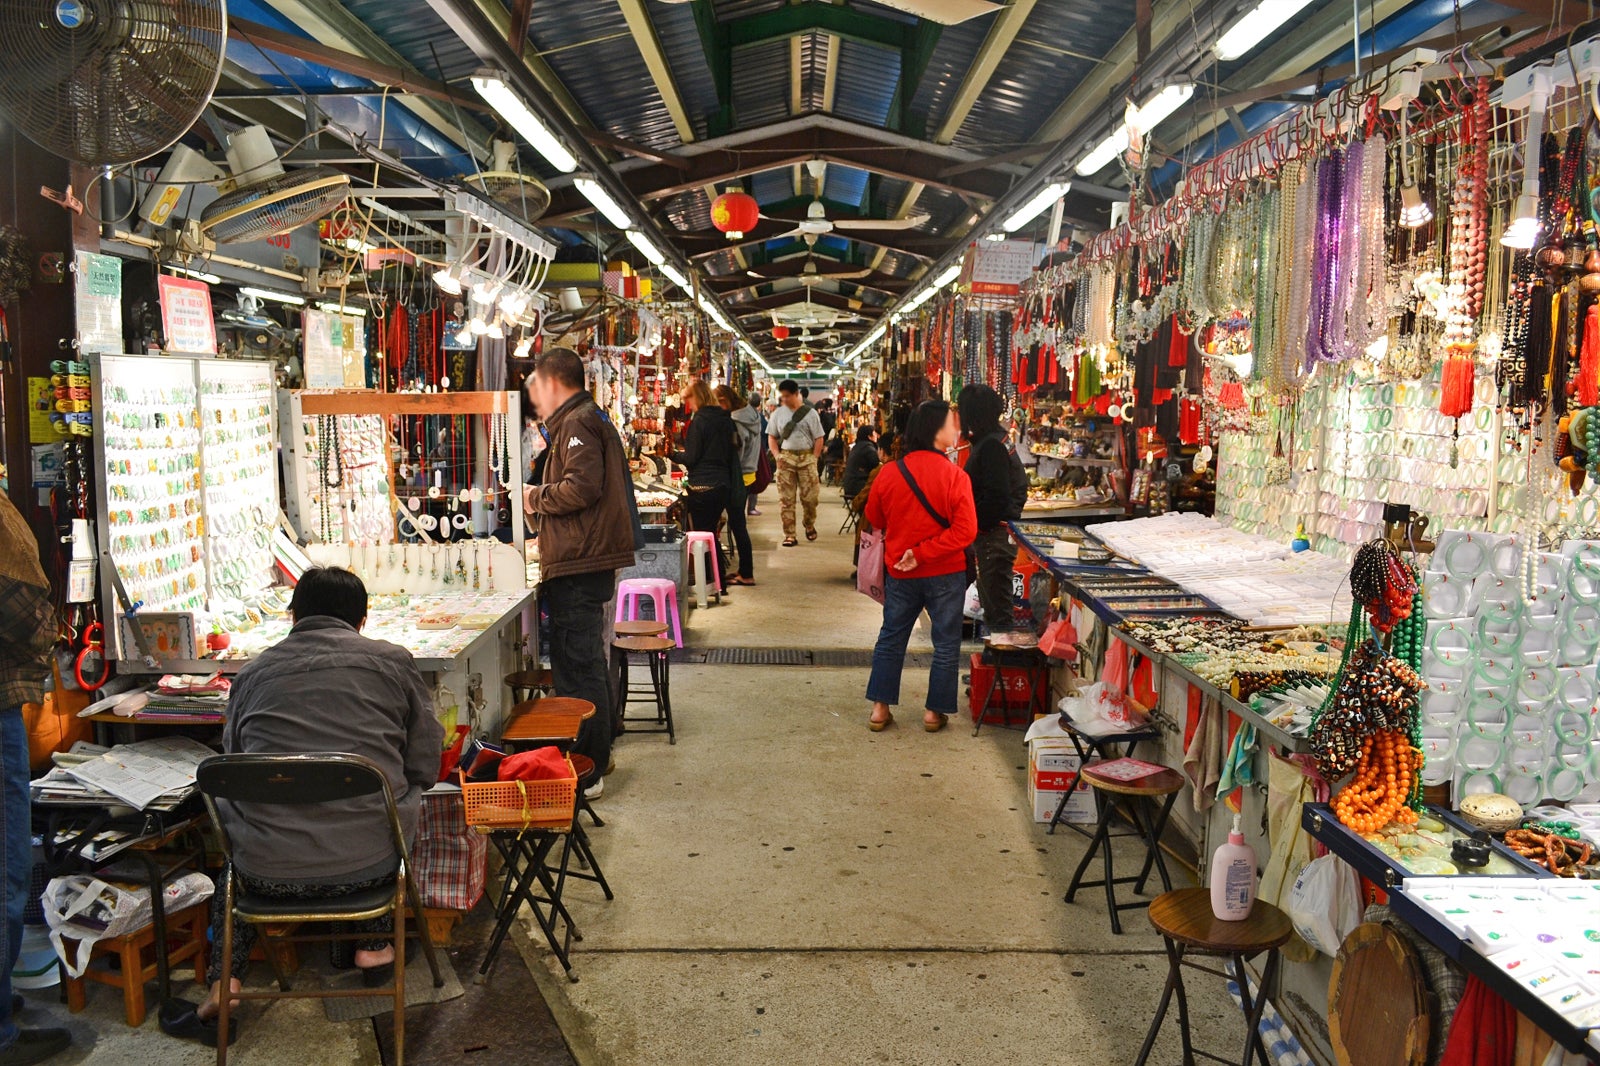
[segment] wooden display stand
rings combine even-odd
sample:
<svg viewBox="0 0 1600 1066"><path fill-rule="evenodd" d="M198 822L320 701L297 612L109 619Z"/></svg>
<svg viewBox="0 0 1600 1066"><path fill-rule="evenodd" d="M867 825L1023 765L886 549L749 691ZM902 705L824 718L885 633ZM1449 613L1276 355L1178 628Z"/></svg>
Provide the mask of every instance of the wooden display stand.
<svg viewBox="0 0 1600 1066"><path fill-rule="evenodd" d="M66 977L67 1004L71 1013L80 1013L86 1006L86 981L92 981L122 990L127 1025L137 1028L144 1022L147 1012L145 985L157 979L154 923L129 934L97 942L92 948L89 966L79 978ZM167 917L169 937L168 958L171 965L193 958L196 981L204 985L208 951L209 902L200 902ZM96 967L96 961L117 958L117 966ZM77 942L63 937L65 947L74 948Z"/></svg>

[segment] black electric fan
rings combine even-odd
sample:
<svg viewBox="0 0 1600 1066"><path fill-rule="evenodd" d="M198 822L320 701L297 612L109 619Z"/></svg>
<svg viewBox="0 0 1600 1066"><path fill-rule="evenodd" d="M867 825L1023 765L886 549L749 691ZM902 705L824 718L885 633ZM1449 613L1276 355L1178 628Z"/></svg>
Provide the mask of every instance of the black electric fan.
<svg viewBox="0 0 1600 1066"><path fill-rule="evenodd" d="M0 110L26 137L58 156L92 166L112 166L136 162L172 146L194 123L214 92L222 66L226 37L226 0L0 0Z"/></svg>

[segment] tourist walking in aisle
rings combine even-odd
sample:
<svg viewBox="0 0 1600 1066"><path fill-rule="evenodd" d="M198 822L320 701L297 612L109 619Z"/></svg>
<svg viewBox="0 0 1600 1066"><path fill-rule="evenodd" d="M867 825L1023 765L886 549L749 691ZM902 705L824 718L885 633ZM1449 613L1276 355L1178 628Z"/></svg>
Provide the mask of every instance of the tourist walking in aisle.
<svg viewBox="0 0 1600 1066"><path fill-rule="evenodd" d="M978 574L976 582L986 627L991 634L1009 632L1013 627L1012 575L1016 553L1005 521L1020 518L1027 499L1028 477L1000 422L1005 405L1001 395L984 383L964 386L957 401L961 433L971 445L963 468L972 485L978 532L973 545Z"/></svg>
<svg viewBox="0 0 1600 1066"><path fill-rule="evenodd" d="M739 465L737 475L739 482L732 487L727 514L727 524L739 557L738 574L727 580L729 584L745 586L754 585L753 555L745 507L745 498L756 479L763 450L760 416L736 390L723 383L714 390L719 405L730 414L736 428Z"/></svg>
<svg viewBox="0 0 1600 1066"><path fill-rule="evenodd" d="M796 497L801 508L807 540L817 540L816 515L820 492L817 462L824 446L825 436L820 418L814 409L802 401L801 389L795 381L786 379L779 384L780 402L769 421L768 438L776 466L785 547L797 545L796 528Z"/></svg>
<svg viewBox="0 0 1600 1066"><path fill-rule="evenodd" d="M909 638L918 617L926 610L930 619L934 649L923 722L928 732L940 731L957 708L962 618L966 585L966 547L973 542L977 527L970 480L944 454L957 442L958 432L950 405L942 401L926 401L913 412L903 437L905 457L883 468L873 482L865 510L866 521L885 532L887 573L882 627L875 646L866 698L874 703L869 727L879 732L893 722L892 708L898 703L902 668Z"/></svg>
<svg viewBox="0 0 1600 1066"><path fill-rule="evenodd" d="M0 491L0 769L3 808L0 812L0 853L4 866L4 911L0 931L0 1065L25 1066L47 1060L70 1047L70 1036L64 1028L20 1029L13 1018L18 1001L12 998L12 973L18 960L33 866L29 780L29 740L21 705L42 702L51 649L55 644L59 626L49 581L43 571L34 534L7 496Z"/></svg>
<svg viewBox="0 0 1600 1066"><path fill-rule="evenodd" d="M604 610L615 594L617 570L634 564L635 548L630 474L621 439L584 388L584 364L571 349L556 347L545 350L526 382L529 397L544 422L550 441L542 483L524 488L524 505L531 527L537 530L542 592L551 622L551 664L556 695L588 699L599 711L583 723L574 751L590 757L603 774L609 764L612 739L612 698ZM586 793L596 799L603 790L603 775Z"/></svg>
<svg viewBox="0 0 1600 1066"><path fill-rule="evenodd" d="M684 408L692 415L686 435L684 451L673 454L673 460L688 470L686 505L692 531L712 532L721 592L726 592L729 575L717 530L723 513L729 510L733 477L740 471L735 424L728 412L718 405L710 388L704 380L696 379L683 391Z"/></svg>

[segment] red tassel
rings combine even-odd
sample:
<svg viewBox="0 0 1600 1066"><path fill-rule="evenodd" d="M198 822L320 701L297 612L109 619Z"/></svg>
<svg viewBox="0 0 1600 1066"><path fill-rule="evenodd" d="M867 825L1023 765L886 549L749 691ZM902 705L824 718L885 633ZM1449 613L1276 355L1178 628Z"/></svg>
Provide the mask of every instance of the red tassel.
<svg viewBox="0 0 1600 1066"><path fill-rule="evenodd" d="M1190 398L1184 398L1179 405L1179 436L1180 442L1186 445L1196 445L1200 443L1200 419L1201 409L1199 404Z"/></svg>
<svg viewBox="0 0 1600 1066"><path fill-rule="evenodd" d="M1189 358L1191 335L1182 331L1177 324L1174 315L1169 348L1169 367L1186 367Z"/></svg>
<svg viewBox="0 0 1600 1066"><path fill-rule="evenodd" d="M1600 309L1591 304L1586 313L1583 330L1578 378L1578 399L1581 406L1591 407L1600 404Z"/></svg>
<svg viewBox="0 0 1600 1066"><path fill-rule="evenodd" d="M1441 394L1440 413L1447 418L1460 418L1471 412L1473 403L1474 381L1476 366L1468 348L1452 346L1443 366L1441 381Z"/></svg>

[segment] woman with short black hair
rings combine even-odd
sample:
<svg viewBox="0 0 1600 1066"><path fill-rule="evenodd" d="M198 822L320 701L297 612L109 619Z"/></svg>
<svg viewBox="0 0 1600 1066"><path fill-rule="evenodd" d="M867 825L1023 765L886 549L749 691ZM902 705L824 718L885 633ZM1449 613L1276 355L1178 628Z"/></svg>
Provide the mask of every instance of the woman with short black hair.
<svg viewBox="0 0 1600 1066"><path fill-rule="evenodd" d="M898 703L902 667L911 630L925 609L931 622L934 650L923 723L928 732L940 731L956 708L959 679L961 628L966 586L966 549L977 531L970 480L944 454L959 438L950 404L927 400L911 414L904 435L905 457L884 467L873 481L865 509L865 520L885 533L887 570L882 627L876 643L866 697L874 704L869 727L879 732L893 722L892 707Z"/></svg>

